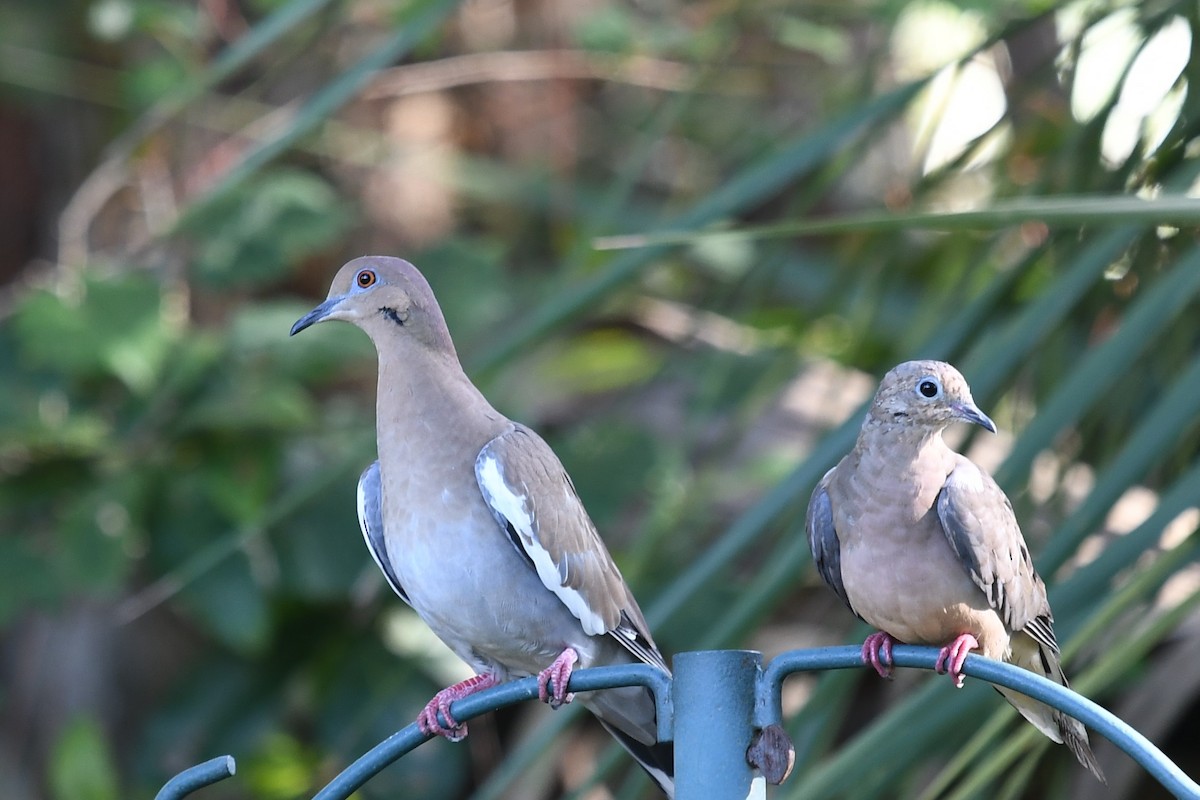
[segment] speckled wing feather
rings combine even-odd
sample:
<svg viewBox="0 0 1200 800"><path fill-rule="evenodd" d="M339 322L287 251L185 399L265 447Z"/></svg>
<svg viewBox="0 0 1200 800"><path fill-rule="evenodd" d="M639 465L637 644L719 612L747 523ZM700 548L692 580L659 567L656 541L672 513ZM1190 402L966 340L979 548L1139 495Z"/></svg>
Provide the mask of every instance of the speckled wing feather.
<svg viewBox="0 0 1200 800"><path fill-rule="evenodd" d="M1011 631L1023 631L1057 655L1058 647L1052 628L1052 616L1044 583L1034 568L1031 556L1021 534L1011 503L992 477L961 455L937 498L937 514L952 548L974 581Z"/></svg>

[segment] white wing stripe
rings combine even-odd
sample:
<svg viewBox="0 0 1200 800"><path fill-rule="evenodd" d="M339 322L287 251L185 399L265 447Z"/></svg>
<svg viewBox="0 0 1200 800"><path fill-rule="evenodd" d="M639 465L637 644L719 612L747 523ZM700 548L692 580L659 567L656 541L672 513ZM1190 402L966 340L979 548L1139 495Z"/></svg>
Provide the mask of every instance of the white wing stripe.
<svg viewBox="0 0 1200 800"><path fill-rule="evenodd" d="M487 454L477 463L477 477L486 499L497 515L508 522L517 532L525 552L531 560L543 584L557 596L580 621L585 632L590 635L601 635L607 632L603 619L588 604L584 596L576 590L564 585L558 566L536 536L534 529L534 520L525 496L516 494L506 482L495 456Z"/></svg>

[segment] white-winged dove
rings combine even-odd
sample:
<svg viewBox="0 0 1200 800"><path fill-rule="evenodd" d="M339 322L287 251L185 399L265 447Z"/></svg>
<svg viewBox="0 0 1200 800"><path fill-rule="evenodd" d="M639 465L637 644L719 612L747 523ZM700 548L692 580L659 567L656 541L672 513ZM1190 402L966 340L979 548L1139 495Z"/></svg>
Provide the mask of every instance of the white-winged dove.
<svg viewBox="0 0 1200 800"><path fill-rule="evenodd" d="M542 699L555 707L571 700L565 689L573 668L641 662L669 672L635 600L597 532L560 461L538 434L497 412L464 374L439 306L426 280L413 265L397 258L370 256L349 261L335 276L327 299L293 325L292 335L323 320L345 320L368 333L378 352L377 439L379 459L362 474L358 489L360 525L371 554L398 594L477 675L437 693L417 717L421 730L457 741L468 731L450 715L450 702L510 679L537 675ZM656 743L654 699L645 688L631 687L589 693L580 700L672 797L673 751L669 743Z"/></svg>
<svg viewBox="0 0 1200 800"><path fill-rule="evenodd" d="M857 616L879 629L863 643L863 660L884 677L890 675L891 647L896 642L941 646L937 667L962 686L962 665L970 651L1015 664L1066 686L1045 586L1034 567L1009 500L990 475L945 444L941 432L954 421L966 421L996 432L995 424L975 405L965 378L952 365L935 361L912 361L896 366L882 380L853 449L816 485L807 510L806 531L818 572ZM1072 717L1011 690L996 687L1025 718L1056 743L1066 743L1082 765L1103 781L1084 726Z"/></svg>

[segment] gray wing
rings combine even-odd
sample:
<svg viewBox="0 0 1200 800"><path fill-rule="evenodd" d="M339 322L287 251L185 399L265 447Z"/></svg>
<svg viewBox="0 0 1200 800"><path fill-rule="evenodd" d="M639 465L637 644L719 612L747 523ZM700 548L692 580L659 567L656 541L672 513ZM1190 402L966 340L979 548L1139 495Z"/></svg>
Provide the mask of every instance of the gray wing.
<svg viewBox="0 0 1200 800"><path fill-rule="evenodd" d="M1009 500L991 476L964 457L960 457L958 464L948 477L937 499L937 514L949 543L976 585L980 588L1010 630L1024 632L1057 655L1058 646L1052 627L1053 620L1044 583L1036 571Z"/></svg>
<svg viewBox="0 0 1200 800"><path fill-rule="evenodd" d="M385 576L390 586L403 601L411 606L411 603L398 578L389 558L385 543L381 504L381 478L379 461L377 460L365 469L358 482L357 499L359 524L368 549L373 559Z"/></svg>
<svg viewBox="0 0 1200 800"><path fill-rule="evenodd" d="M481 451L475 463L477 482L494 518L548 590L554 593L581 623L585 634L612 636L641 661L668 670L654 643L641 611L601 539L560 461L542 439L524 426L517 426L492 440Z"/></svg>
<svg viewBox="0 0 1200 800"><path fill-rule="evenodd" d="M815 565L822 578L851 610L854 611L845 589L842 577L840 555L840 544L834 524L832 505L828 491L829 481L836 467L829 470L815 488L810 498L805 521L805 529Z"/></svg>

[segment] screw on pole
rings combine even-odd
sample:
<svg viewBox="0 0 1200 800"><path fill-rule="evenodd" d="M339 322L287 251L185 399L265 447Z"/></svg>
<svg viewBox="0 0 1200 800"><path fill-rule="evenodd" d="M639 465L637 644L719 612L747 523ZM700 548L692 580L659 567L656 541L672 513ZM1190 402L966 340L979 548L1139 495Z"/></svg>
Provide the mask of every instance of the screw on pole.
<svg viewBox="0 0 1200 800"><path fill-rule="evenodd" d="M677 654L673 661L674 677L672 686L675 744L675 780L677 800L702 800L706 798L765 798L765 780L747 761L746 754L754 738L755 691L761 664L761 654L753 651L702 651Z"/></svg>

